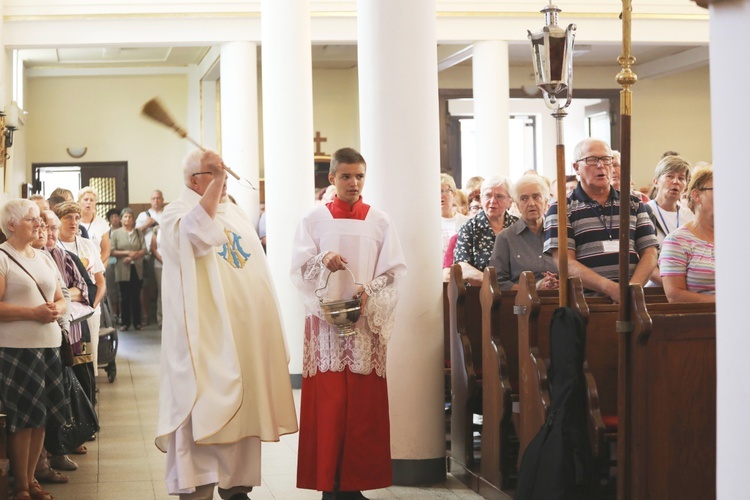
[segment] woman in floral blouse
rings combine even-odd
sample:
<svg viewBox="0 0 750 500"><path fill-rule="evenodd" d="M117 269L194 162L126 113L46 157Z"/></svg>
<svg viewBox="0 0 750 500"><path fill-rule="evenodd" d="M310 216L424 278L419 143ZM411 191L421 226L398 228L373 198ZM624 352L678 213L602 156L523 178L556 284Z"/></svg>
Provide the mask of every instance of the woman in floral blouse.
<svg viewBox="0 0 750 500"><path fill-rule="evenodd" d="M497 234L516 222L518 218L507 212L513 203L510 194L512 187L510 180L496 175L488 178L482 183L481 190L482 211L468 221L460 228L454 254L454 263L461 264L464 280L475 286L481 286L483 270L488 266Z"/></svg>

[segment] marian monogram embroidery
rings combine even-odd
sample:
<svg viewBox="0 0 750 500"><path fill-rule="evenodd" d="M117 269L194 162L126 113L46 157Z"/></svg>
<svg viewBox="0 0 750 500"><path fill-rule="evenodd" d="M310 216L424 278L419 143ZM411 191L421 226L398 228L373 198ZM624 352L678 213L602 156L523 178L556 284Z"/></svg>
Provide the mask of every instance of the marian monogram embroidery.
<svg viewBox="0 0 750 500"><path fill-rule="evenodd" d="M234 268L241 268L244 266L251 254L244 251L240 243L241 237L235 233L225 228L224 231L227 238L228 242L223 245L222 250L217 254L220 256Z"/></svg>

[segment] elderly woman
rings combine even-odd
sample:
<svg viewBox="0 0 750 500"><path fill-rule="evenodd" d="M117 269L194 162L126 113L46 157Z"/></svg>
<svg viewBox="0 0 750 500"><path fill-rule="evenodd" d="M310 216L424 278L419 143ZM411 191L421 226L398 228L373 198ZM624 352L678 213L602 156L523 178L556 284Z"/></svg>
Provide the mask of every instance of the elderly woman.
<svg viewBox="0 0 750 500"><path fill-rule="evenodd" d="M456 186L453 178L449 175L443 173L440 174L441 184L441 198L442 244L442 248L441 252L445 254L450 238L457 233L459 228L467 221L469 217L458 212L455 207L454 200L456 193Z"/></svg>
<svg viewBox="0 0 750 500"><path fill-rule="evenodd" d="M667 235L693 219L694 215L687 207L680 203L682 197L691 178L690 165L685 159L679 156L666 156L661 159L656 167L653 181L654 187L654 198L645 204L647 210L656 231L656 235L660 246ZM662 282L659 267L656 267L651 277L650 286L661 286Z"/></svg>
<svg viewBox="0 0 750 500"><path fill-rule="evenodd" d="M554 259L543 251L543 225L549 197L549 189L544 179L536 174L528 174L521 177L513 189L513 197L521 214L521 218L506 230L500 232L496 239L490 262L495 268L500 289L504 291L518 288L519 279L522 272L530 270L534 273L538 289L558 289L557 270Z"/></svg>
<svg viewBox="0 0 750 500"><path fill-rule="evenodd" d="M696 214L693 220L674 230L664 240L659 259L659 266L666 296L669 302L715 302L715 273L713 173L710 167L695 172L688 188L688 206Z"/></svg>
<svg viewBox="0 0 750 500"><path fill-rule="evenodd" d="M78 257L88 273L91 280L97 287L96 295L93 299L89 297L92 306L96 311L94 315L87 319L89 329L94 371L96 371L101 313L99 305L106 294L106 283L104 275L105 267L101 260L100 249L89 239L83 238L76 233L81 220L81 208L76 202L65 202L55 206L54 211L61 223L57 243L58 247L71 253Z"/></svg>
<svg viewBox="0 0 750 500"><path fill-rule="evenodd" d="M38 206L29 200L10 200L0 210L0 225L8 240L0 246L0 357L0 397L8 420L10 461L15 477L14 488L16 500L51 498L34 478L35 468L42 449L46 425L61 425L68 421L70 414L63 386L62 364L60 356L61 332L57 320L66 310L66 302L57 280L55 266L51 259L31 246L39 236L40 219Z"/></svg>
<svg viewBox="0 0 750 500"><path fill-rule="evenodd" d="M650 210L650 215L656 230L657 239L661 245L665 237L673 231L693 219L694 215L689 209L680 203L682 195L691 179L690 164L683 158L679 156L666 156L656 166L653 182L655 189L655 198L645 203Z"/></svg>
<svg viewBox="0 0 750 500"><path fill-rule="evenodd" d="M96 208L98 197L97 191L93 188L88 186L81 189L78 196L78 203L81 208L81 223L85 228L89 237L100 251L100 257L104 266L107 266L110 252L110 238L109 233L110 227L108 222L104 218L97 215Z"/></svg>
<svg viewBox="0 0 750 500"><path fill-rule="evenodd" d="M483 270L488 266L494 246L497 234L514 223L519 219L507 212L513 202L510 196L511 184L509 180L499 176L491 176L484 181L480 190L481 194L482 211L468 221L460 228L454 253L454 263L458 263L462 268L464 280L475 286L481 286Z"/></svg>
<svg viewBox="0 0 750 500"><path fill-rule="evenodd" d="M132 210L125 208L121 212L121 221L122 227L113 231L111 243L112 255L118 259L115 268L115 278L118 284L120 291L122 324L120 331L127 331L132 322L136 330L141 330L141 314L140 293L143 280L143 258L146 252L145 239L143 234L135 226L135 220Z"/></svg>

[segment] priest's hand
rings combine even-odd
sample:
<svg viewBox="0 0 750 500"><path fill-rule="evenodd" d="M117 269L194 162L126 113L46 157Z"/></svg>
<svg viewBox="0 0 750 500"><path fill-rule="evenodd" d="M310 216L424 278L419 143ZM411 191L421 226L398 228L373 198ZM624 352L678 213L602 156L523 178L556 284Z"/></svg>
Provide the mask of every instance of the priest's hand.
<svg viewBox="0 0 750 500"><path fill-rule="evenodd" d="M348 262L344 257L337 253L330 251L322 258L323 265L332 272L346 269L346 265Z"/></svg>

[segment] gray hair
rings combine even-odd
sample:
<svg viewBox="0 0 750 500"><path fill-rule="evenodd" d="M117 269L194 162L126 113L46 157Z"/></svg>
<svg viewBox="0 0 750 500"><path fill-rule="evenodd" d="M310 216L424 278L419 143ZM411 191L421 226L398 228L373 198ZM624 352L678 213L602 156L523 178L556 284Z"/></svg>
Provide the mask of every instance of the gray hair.
<svg viewBox="0 0 750 500"><path fill-rule="evenodd" d="M658 163L655 169L654 180L658 180L663 175L670 173L685 173L686 185L690 183L691 177L691 168L689 162L680 156L669 155L662 158Z"/></svg>
<svg viewBox="0 0 750 500"><path fill-rule="evenodd" d="M129 214L134 217L133 211L128 207L126 207L121 210L120 215L121 219L125 214Z"/></svg>
<svg viewBox="0 0 750 500"><path fill-rule="evenodd" d="M599 139L591 138L586 138L579 142L574 148L574 162L577 162L581 157L583 153L584 148L592 144L598 143L604 145L609 152L612 157L612 151L610 145L603 141Z"/></svg>
<svg viewBox="0 0 750 500"><path fill-rule="evenodd" d="M516 203L519 203L518 193L521 188L527 186L538 186L542 195L545 200L549 198L550 192L549 188L544 178L537 174L525 174L515 184L511 193L512 197Z"/></svg>
<svg viewBox="0 0 750 500"><path fill-rule="evenodd" d="M190 183L192 175L200 171L201 165L201 160L204 154L204 151L200 149L194 149L186 155L183 161L183 177L185 186L190 187L192 183Z"/></svg>
<svg viewBox="0 0 750 500"><path fill-rule="evenodd" d="M60 220L54 212L55 211L49 210L45 210L41 212L41 216L47 221L52 221L53 222L57 224L58 226L62 224ZM48 226L51 225L47 222Z"/></svg>
<svg viewBox="0 0 750 500"><path fill-rule="evenodd" d="M511 182L509 179L499 175L492 175L484 180L481 185L480 194L484 194L485 190L494 188L499 186L503 186L507 190L509 194L512 192L513 187Z"/></svg>
<svg viewBox="0 0 750 500"><path fill-rule="evenodd" d="M19 224L22 219L28 214L30 210L34 210L38 215L39 211L39 208L37 204L27 199L13 199L5 203L0 209L0 227L5 235L9 238L14 234L10 230L10 224L14 225Z"/></svg>

